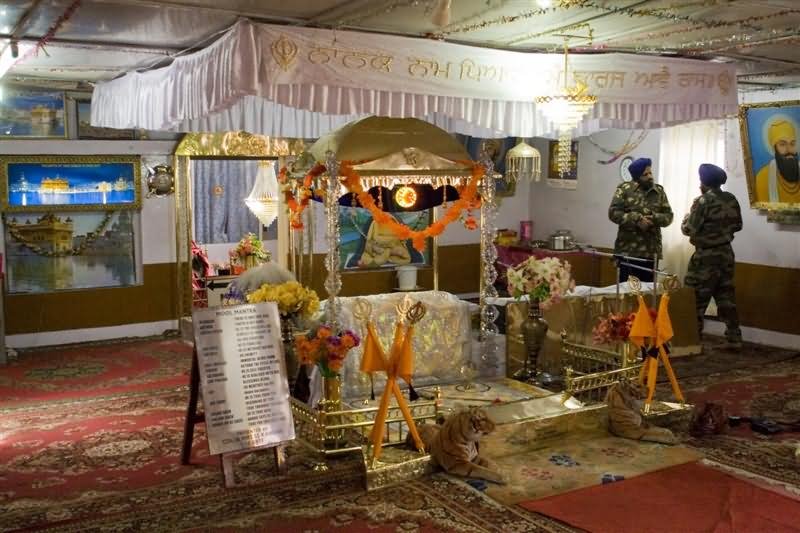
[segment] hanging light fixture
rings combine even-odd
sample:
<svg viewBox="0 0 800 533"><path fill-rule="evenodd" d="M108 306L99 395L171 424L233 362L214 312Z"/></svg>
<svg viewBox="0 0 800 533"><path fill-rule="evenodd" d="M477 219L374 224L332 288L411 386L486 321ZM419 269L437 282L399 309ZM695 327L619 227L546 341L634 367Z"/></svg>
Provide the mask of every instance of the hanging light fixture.
<svg viewBox="0 0 800 533"><path fill-rule="evenodd" d="M522 141L506 153L506 172L505 177L509 180L521 180L526 179L530 181L539 181L541 177L541 156L539 150Z"/></svg>
<svg viewBox="0 0 800 533"><path fill-rule="evenodd" d="M592 109L597 101L597 97L588 93L588 86L582 80L576 80L574 86L568 86L568 45L565 39L564 50L564 88L557 94L537 97L535 101L546 117L556 125L559 134L558 163L559 174L563 176L569 173L571 164L571 153L572 131L581 121L586 114Z"/></svg>
<svg viewBox="0 0 800 533"><path fill-rule="evenodd" d="M259 220L263 226L269 226L274 222L278 215L278 192L279 192L277 180L273 163L270 161L259 161L259 168L254 185L245 201L248 208Z"/></svg>

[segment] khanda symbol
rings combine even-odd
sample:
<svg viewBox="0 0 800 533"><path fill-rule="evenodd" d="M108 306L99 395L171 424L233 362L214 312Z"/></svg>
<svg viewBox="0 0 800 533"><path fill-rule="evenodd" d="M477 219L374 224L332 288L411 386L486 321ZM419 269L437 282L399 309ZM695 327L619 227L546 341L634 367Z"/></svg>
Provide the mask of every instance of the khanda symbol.
<svg viewBox="0 0 800 533"><path fill-rule="evenodd" d="M411 325L415 324L421 320L426 313L426 307L420 302L413 303L412 299L407 294L401 302L396 305L396 309L399 321L403 323L407 322Z"/></svg>
<svg viewBox="0 0 800 533"><path fill-rule="evenodd" d="M273 42L271 46L272 57L281 68L287 72L294 62L297 56L298 48L294 42L282 35L279 39Z"/></svg>

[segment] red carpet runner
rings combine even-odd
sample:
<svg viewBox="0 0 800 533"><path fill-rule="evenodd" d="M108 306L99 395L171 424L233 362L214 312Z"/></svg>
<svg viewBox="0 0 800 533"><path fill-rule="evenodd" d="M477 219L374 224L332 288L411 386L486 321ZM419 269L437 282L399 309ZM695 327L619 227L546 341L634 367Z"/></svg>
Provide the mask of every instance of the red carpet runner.
<svg viewBox="0 0 800 533"><path fill-rule="evenodd" d="M579 490L541 500L522 503L522 507L563 521L573 526L595 533L701 533L785 533L800 532L800 503L697 463L691 463L670 468L624 481Z"/></svg>
<svg viewBox="0 0 800 533"><path fill-rule="evenodd" d="M14 361L0 373L0 405L6 407L29 402L62 400L133 393L188 385L188 375L191 363L192 347L178 340L152 341L69 347L51 350L23 353L18 361Z"/></svg>

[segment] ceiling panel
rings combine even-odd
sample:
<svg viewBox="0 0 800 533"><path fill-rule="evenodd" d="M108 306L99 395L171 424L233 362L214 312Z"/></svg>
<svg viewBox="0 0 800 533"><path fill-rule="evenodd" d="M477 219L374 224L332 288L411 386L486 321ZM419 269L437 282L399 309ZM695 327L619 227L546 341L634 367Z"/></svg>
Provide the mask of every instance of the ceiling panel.
<svg viewBox="0 0 800 533"><path fill-rule="evenodd" d="M559 52L565 38L560 35L587 36L591 29L593 40L572 37L568 42L573 53L617 51L736 61L739 73L773 76L777 84L794 85L794 77L786 73L800 63L800 0L712 0L677 2L673 0L583 0L575 7L540 10L538 0L453 0L449 25L438 27L432 22L435 0L206 0L83 0L73 17L59 29L43 55L29 58L12 68L11 75L46 76L93 81L111 78L127 70L161 64L168 53L205 46L240 16L286 24L369 31L433 38L481 46ZM7 36L27 10L36 5L18 37L34 41L46 33L72 0L5 0L0 7L0 38ZM568 0L552 1L554 5L569 4Z"/></svg>

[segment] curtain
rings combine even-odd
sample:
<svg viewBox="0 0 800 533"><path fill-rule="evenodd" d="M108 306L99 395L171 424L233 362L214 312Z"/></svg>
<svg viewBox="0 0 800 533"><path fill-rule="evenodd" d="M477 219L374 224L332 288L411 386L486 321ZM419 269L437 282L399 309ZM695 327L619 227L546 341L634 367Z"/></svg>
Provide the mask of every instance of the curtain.
<svg viewBox="0 0 800 533"><path fill-rule="evenodd" d="M676 275L683 281L687 270L689 260L694 250L688 238L681 233L681 223L688 212L694 199L700 195L698 168L701 163L712 163L724 168L725 162L725 131L723 122L718 120L691 123L663 129L661 133L660 150L656 179L664 188L674 214L673 224L662 230L664 258L660 268Z"/></svg>
<svg viewBox="0 0 800 533"><path fill-rule="evenodd" d="M259 221L246 206L244 201L253 187L258 171L258 160L192 160L191 170L194 229L195 241L203 244L226 243L235 243L245 234L249 232L259 235Z"/></svg>

